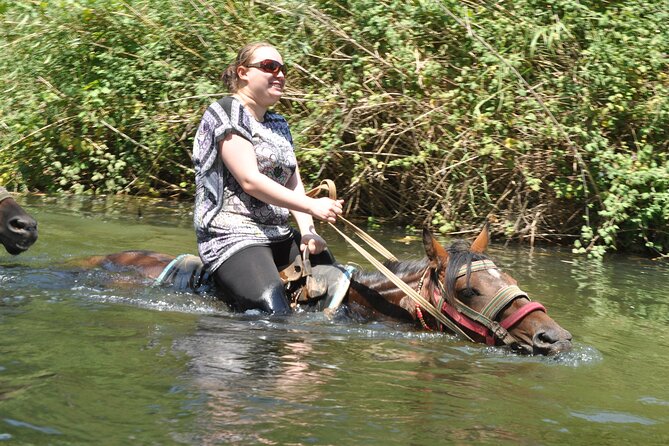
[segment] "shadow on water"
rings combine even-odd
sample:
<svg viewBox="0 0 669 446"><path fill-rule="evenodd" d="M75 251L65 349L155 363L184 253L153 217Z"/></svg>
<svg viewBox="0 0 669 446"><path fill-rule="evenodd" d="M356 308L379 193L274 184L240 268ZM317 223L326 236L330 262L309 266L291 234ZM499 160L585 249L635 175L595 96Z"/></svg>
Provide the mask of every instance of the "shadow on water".
<svg viewBox="0 0 669 446"><path fill-rule="evenodd" d="M317 313L299 313L289 317L271 318L256 314L232 314L212 296L187 295L155 287L129 274L67 267L71 259L129 249L151 249L173 254L196 252L189 205L151 200L27 197L25 207L38 219L41 232L37 245L19 257L2 257L0 267L0 439L23 444L320 444L356 445L509 444L663 444L669 432L669 393L663 380L669 363L667 265L618 255L597 263L572 256L568 250L545 247L533 250L492 245L490 252L496 263L516 278L522 288L548 308L549 314L575 336L574 350L553 358L516 356L501 349L470 344L448 335L423 332L402 324L355 321L340 315L332 321ZM371 234L403 260L423 257L421 242L389 227ZM339 260L367 264L323 225L322 230Z"/></svg>

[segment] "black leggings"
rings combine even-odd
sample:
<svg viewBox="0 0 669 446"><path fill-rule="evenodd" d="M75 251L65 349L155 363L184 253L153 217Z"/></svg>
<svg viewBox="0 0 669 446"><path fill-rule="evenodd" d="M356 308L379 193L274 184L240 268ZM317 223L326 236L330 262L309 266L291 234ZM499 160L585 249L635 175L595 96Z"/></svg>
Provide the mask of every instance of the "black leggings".
<svg viewBox="0 0 669 446"><path fill-rule="evenodd" d="M222 292L224 300L234 311L245 311L251 309L257 309L269 313L286 314L292 312L279 272L291 264L300 253L299 246L300 235L296 232L294 236L285 241L266 245L256 245L247 247L234 254L221 265L214 273L214 278L217 285ZM334 258L327 249L319 254L310 256L310 261L313 266L320 264L334 264Z"/></svg>

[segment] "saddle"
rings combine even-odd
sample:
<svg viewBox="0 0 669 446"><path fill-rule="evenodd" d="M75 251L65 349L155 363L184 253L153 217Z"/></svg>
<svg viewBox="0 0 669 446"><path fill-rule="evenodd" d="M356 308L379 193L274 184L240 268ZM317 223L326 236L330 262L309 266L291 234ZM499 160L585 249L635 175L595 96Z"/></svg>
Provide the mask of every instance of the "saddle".
<svg viewBox="0 0 669 446"><path fill-rule="evenodd" d="M344 266L336 264L330 265L318 265L312 267L307 254L301 256L297 256L291 264L279 273L287 293L291 300L291 306L294 308L301 304L311 305L316 304L321 309L336 309L343 299L348 289L354 268L350 266Z"/></svg>
<svg viewBox="0 0 669 446"><path fill-rule="evenodd" d="M287 267L279 272L280 277L293 308L301 304L312 306L327 313L334 312L341 303L347 292L352 274L355 269L353 266L331 265L317 265L312 267L307 253L303 256L296 256L295 260ZM177 291L201 293L208 291L214 286L213 277L204 267L201 260L198 256L187 254L181 254L169 263L154 282L154 285L170 285Z"/></svg>
<svg viewBox="0 0 669 446"><path fill-rule="evenodd" d="M280 277L288 294L291 298L291 305L294 307L301 303L307 303L312 300L324 297L327 292L327 284L323 278L319 277L314 277L312 267L306 251L303 256L296 256L295 260L287 267L283 270L279 272Z"/></svg>
<svg viewBox="0 0 669 446"><path fill-rule="evenodd" d="M188 254L183 254L178 256L168 264L158 277L154 280L154 285L161 285L166 284L171 286L177 291L186 292L191 291L199 294L207 291L213 286L213 278L205 268L199 256Z"/></svg>

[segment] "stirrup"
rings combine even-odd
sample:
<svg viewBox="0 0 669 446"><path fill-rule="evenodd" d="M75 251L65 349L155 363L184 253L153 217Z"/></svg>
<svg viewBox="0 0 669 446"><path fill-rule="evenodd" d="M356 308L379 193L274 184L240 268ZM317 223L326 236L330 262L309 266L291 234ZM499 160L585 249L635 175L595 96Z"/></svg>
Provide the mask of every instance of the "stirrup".
<svg viewBox="0 0 669 446"><path fill-rule="evenodd" d="M348 291L353 273L358 269L352 265L341 266L343 265L333 265L340 272L341 276L333 283L328 286L328 302L327 306L323 311L326 317L331 319L336 311L340 306Z"/></svg>

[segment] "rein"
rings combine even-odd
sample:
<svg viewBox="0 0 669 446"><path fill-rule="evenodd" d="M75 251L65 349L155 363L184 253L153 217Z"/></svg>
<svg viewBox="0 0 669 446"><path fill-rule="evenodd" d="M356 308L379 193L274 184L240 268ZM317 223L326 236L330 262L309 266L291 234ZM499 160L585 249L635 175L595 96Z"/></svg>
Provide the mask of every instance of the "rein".
<svg viewBox="0 0 669 446"><path fill-rule="evenodd" d="M536 302L530 302L498 324L495 320L499 313L510 303L516 299L522 297L529 299L528 295L515 285L511 285L501 288L482 311L478 312L456 299L456 307L451 305L445 300L446 292L442 283L435 277L438 287L433 294L437 302L436 306L432 304L431 299L423 297L421 293L424 281L428 274L435 275L435 270L428 267L419 281L418 289L414 290L368 252L331 223L327 223L351 245L416 304L416 315L424 329L431 330L424 320L422 308L436 319L442 331L444 325L454 333L472 342L475 342L464 330L468 330L485 338L487 345L495 345L497 339L508 346L520 344L507 330L512 327L533 311L546 311L544 306ZM395 257L377 241L340 215L340 220L351 226L357 235L388 260L397 261ZM499 268L490 260L478 260L462 266L458 272L457 278L479 271ZM331 180L324 180L321 184L306 194L312 198L322 191L327 191L331 199L336 199L336 187Z"/></svg>
<svg viewBox="0 0 669 446"><path fill-rule="evenodd" d="M439 311L427 300L414 290L373 256L344 233L332 223L327 223L387 278L408 296L421 306L437 320L447 327L453 332L474 343L474 340L468 335L456 324ZM344 218L340 216L338 218L354 229L357 235L367 242L374 249L389 260L396 261L398 260L384 247L370 236L353 224ZM306 193L312 198L322 191L327 191L330 199L336 199L336 186L332 180L326 179L318 186Z"/></svg>

